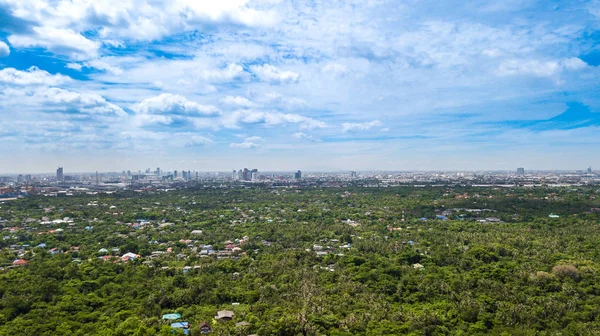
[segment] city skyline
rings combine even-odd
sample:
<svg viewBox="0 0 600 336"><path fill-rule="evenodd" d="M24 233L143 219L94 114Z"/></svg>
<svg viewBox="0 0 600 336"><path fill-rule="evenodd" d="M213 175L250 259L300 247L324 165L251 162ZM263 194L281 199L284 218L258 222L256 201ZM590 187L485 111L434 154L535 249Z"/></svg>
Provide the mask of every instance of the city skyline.
<svg viewBox="0 0 600 336"><path fill-rule="evenodd" d="M227 171L243 165L281 171L466 170L514 170L518 167L536 170L577 170L600 166L600 99L596 93L600 83L600 50L597 37L600 26L600 4L596 1L507 1L500 3L475 2L319 1L264 0L250 1L99 1L0 0L0 156L0 174L50 172L63 165L74 171L119 171L126 167L154 167L164 161L166 167L184 167L204 171Z"/></svg>

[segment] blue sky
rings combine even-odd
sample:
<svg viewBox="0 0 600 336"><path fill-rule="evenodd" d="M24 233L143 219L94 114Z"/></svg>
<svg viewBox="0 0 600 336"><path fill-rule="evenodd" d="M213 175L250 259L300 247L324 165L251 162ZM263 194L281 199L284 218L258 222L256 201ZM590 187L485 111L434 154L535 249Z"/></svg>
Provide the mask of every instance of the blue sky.
<svg viewBox="0 0 600 336"><path fill-rule="evenodd" d="M0 0L0 157L0 172L47 172L64 165L66 171L114 171L152 168L212 171L255 167L262 170L458 170L513 169L520 166L532 169L582 169L600 166L600 1L443 1L231 0L209 1L181 0Z"/></svg>

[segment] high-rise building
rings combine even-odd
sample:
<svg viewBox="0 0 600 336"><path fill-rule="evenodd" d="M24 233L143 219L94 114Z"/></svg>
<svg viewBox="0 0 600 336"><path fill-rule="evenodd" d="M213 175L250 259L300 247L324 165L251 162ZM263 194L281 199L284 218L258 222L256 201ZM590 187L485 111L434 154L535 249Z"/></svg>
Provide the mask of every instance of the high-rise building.
<svg viewBox="0 0 600 336"><path fill-rule="evenodd" d="M32 176L31 174L27 174L26 176L25 174L25 178L26 182L30 182L32 180Z"/></svg>
<svg viewBox="0 0 600 336"><path fill-rule="evenodd" d="M182 176L184 180L188 180L188 172L184 170L182 172Z"/></svg>
<svg viewBox="0 0 600 336"><path fill-rule="evenodd" d="M56 172L56 177L57 181L62 182L64 181L63 167L59 167Z"/></svg>
<svg viewBox="0 0 600 336"><path fill-rule="evenodd" d="M590 167L587 168L587 173L592 173L592 168Z"/></svg>
<svg viewBox="0 0 600 336"><path fill-rule="evenodd" d="M189 169L187 173L188 179L188 180L192 180L192 175L190 170Z"/></svg>
<svg viewBox="0 0 600 336"><path fill-rule="evenodd" d="M517 168L517 175L520 176L524 176L525 174L525 169L523 168Z"/></svg>
<svg viewBox="0 0 600 336"><path fill-rule="evenodd" d="M257 181L258 179L258 172L256 169L252 171L251 176L251 181Z"/></svg>
<svg viewBox="0 0 600 336"><path fill-rule="evenodd" d="M302 174L300 170L298 170L294 175L295 179L300 179L302 178Z"/></svg>
<svg viewBox="0 0 600 336"><path fill-rule="evenodd" d="M176 179L178 177L178 173L176 169L173 174L173 178Z"/></svg>
<svg viewBox="0 0 600 336"><path fill-rule="evenodd" d="M23 175L19 174L17 180L18 183L23 183L24 180Z"/></svg>
<svg viewBox="0 0 600 336"><path fill-rule="evenodd" d="M238 177L237 171L235 170L233 170L232 177L233 180L236 180Z"/></svg>
<svg viewBox="0 0 600 336"><path fill-rule="evenodd" d="M351 177L352 179L357 178L357 172L353 171L351 173Z"/></svg>
<svg viewBox="0 0 600 336"><path fill-rule="evenodd" d="M161 170L158 166L156 170L156 175L159 176L161 176Z"/></svg>

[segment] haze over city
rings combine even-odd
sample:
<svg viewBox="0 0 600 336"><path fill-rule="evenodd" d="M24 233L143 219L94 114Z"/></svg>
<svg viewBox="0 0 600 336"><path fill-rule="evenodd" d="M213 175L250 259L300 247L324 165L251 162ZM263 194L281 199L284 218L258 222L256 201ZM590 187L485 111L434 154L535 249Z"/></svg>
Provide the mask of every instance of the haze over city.
<svg viewBox="0 0 600 336"><path fill-rule="evenodd" d="M170 170L185 168L201 171L229 171L243 165L271 171L404 170L512 170L522 166L532 169L582 169L600 166L600 125L598 28L600 24L600 4L596 1L466 1L243 1L96 1L0 0L0 132L0 173L54 172L59 165L76 172L115 171L161 166Z"/></svg>

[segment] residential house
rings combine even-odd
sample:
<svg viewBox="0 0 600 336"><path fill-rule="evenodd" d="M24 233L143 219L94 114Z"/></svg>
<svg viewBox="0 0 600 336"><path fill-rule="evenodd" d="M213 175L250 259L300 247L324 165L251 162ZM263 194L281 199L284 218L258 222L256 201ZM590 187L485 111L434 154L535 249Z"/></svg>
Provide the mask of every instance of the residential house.
<svg viewBox="0 0 600 336"><path fill-rule="evenodd" d="M225 310L221 311L219 311L217 312L217 316L213 317L217 320L220 320L229 321L233 319L234 313L233 311Z"/></svg>
<svg viewBox="0 0 600 336"><path fill-rule="evenodd" d="M212 330L209 324L205 321L203 321L200 325L199 327L200 333L205 334L210 333Z"/></svg>

